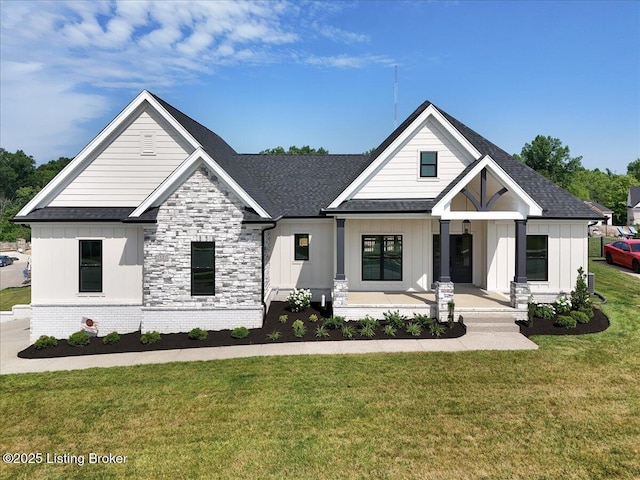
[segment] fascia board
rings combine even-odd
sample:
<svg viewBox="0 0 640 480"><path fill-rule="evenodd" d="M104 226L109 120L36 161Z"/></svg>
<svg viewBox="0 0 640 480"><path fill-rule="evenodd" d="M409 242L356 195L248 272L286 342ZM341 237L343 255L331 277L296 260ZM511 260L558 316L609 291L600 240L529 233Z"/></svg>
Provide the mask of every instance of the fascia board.
<svg viewBox="0 0 640 480"><path fill-rule="evenodd" d="M263 218L270 218L269 214L228 175L202 148L198 148L159 185L129 216L129 218L135 218L140 216L148 209L158 205L165 201L168 196L192 174L200 164L204 164L212 171L237 194L246 205L252 208Z"/></svg>
<svg viewBox="0 0 640 480"><path fill-rule="evenodd" d="M453 188L433 207L432 212L434 216L442 216L445 212L446 206L450 204L454 196L458 194L468 183L486 167L511 191L527 204L529 208L529 215L534 216L542 216L542 208L488 155L487 155L459 181L457 185ZM447 212L448 217L454 212Z"/></svg>
<svg viewBox="0 0 640 480"><path fill-rule="evenodd" d="M373 162L326 208L336 208L343 202L351 198L359 188L361 188L389 159L392 153L401 145L417 132L418 129L431 117L441 124L448 133L475 159L480 158L481 154L442 114L436 107L429 105Z"/></svg>
<svg viewBox="0 0 640 480"><path fill-rule="evenodd" d="M29 202L18 212L17 216L25 216L35 209L49 203L56 196L67 186L67 181L76 177L86 166L86 162L98 148L106 142L137 110L145 101L153 108L174 128L178 131L193 148L197 149L200 145L156 100L147 90L143 90L140 94L123 109L88 145L51 181Z"/></svg>

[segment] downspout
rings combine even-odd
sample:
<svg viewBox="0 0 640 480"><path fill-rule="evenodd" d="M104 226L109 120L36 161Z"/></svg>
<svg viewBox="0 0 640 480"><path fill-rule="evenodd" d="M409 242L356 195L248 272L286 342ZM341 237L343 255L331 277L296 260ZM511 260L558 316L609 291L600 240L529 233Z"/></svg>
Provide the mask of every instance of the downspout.
<svg viewBox="0 0 640 480"><path fill-rule="evenodd" d="M261 234L261 264L262 268L261 275L261 301L263 308L263 325L266 320L267 310L267 306L265 300L265 254L265 232L274 229L277 225L277 220L273 224L273 225L267 228L262 229Z"/></svg>

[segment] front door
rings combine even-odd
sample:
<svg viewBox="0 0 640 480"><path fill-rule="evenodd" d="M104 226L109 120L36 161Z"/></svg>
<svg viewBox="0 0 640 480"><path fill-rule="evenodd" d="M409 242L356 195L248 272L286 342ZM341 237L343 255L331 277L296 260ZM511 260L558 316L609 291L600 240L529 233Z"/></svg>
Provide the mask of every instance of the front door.
<svg viewBox="0 0 640 480"><path fill-rule="evenodd" d="M472 235L468 234L450 235L450 256L449 260L451 281L455 283L472 283ZM433 260L434 282L438 280L440 275L440 235L433 235Z"/></svg>

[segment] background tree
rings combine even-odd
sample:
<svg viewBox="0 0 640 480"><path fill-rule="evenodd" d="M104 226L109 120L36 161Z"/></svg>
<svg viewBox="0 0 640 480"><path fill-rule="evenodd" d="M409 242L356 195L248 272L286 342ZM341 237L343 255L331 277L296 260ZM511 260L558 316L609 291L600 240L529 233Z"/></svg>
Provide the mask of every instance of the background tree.
<svg viewBox="0 0 640 480"><path fill-rule="evenodd" d="M569 146L563 146L559 139L546 136L538 135L530 144L526 143L523 148L520 155L514 154L514 157L548 178L563 188L567 188L573 175L577 172L583 170L581 162L582 156L571 158Z"/></svg>
<svg viewBox="0 0 640 480"><path fill-rule="evenodd" d="M286 151L280 146L273 148L264 150L258 153L263 154L286 154L309 155L325 155L329 153L328 150L321 147L317 149L311 147L307 145L301 147L297 147L293 145Z"/></svg>
<svg viewBox="0 0 640 480"><path fill-rule="evenodd" d="M640 158L638 158L627 165L627 175L628 175L634 178L639 182L640 182Z"/></svg>

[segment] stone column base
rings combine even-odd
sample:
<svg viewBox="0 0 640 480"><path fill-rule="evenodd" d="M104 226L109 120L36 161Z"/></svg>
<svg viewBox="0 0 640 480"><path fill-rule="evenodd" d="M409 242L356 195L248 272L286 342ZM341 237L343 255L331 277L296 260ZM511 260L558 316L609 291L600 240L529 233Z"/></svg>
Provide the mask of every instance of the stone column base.
<svg viewBox="0 0 640 480"><path fill-rule="evenodd" d="M439 322L448 322L448 303L454 301L454 282L443 282L435 281L437 316Z"/></svg>
<svg viewBox="0 0 640 480"><path fill-rule="evenodd" d="M334 308L348 305L348 281L346 278L343 280L334 279L333 281L332 300Z"/></svg>
<svg viewBox="0 0 640 480"><path fill-rule="evenodd" d="M512 309L513 308L520 310L528 310L528 304L531 294L531 292L528 283L519 283L511 280L510 285L510 296Z"/></svg>

